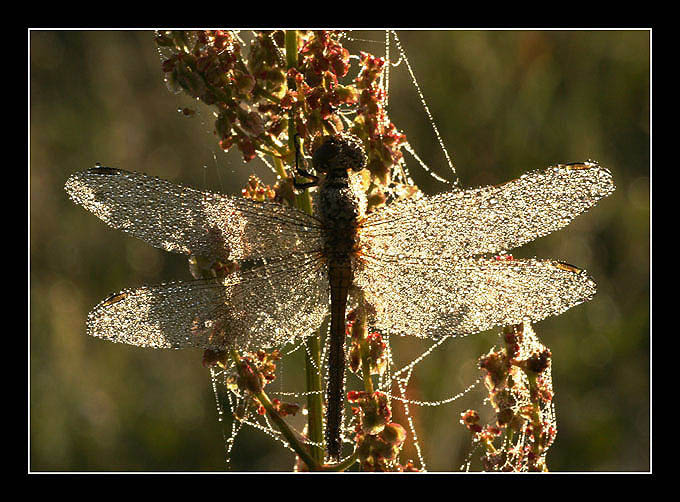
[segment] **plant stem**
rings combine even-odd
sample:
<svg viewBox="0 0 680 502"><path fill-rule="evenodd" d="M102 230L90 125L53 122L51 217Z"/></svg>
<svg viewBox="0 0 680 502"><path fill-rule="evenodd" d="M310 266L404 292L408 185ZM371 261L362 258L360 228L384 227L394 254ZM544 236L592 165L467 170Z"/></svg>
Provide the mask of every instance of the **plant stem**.
<svg viewBox="0 0 680 502"><path fill-rule="evenodd" d="M315 471L321 468L320 464L312 457L300 441L295 433L282 418L263 389L258 392L253 392L253 394L263 406L265 408L267 415L280 431L288 443L311 471ZM231 349L230 353L232 358L237 366L243 364L239 355L235 349Z"/></svg>
<svg viewBox="0 0 680 502"><path fill-rule="evenodd" d="M319 445L323 444L323 405L321 371L321 346L320 341L321 331L307 338L305 373L308 395L307 399L308 417L308 434L310 441ZM288 69L295 68L297 64L298 54L298 35L296 30L286 30L285 35L286 63ZM296 196L296 207L308 214L312 214L312 205L308 189ZM296 147L295 141L296 129L294 117L290 116L288 123L288 140L290 152L294 152ZM322 463L324 456L323 448L311 446L311 454L315 461Z"/></svg>
<svg viewBox="0 0 680 502"><path fill-rule="evenodd" d="M543 452L543 426L539 398L538 400L539 391L537 383L537 375L530 371L525 370L529 383L529 387L532 403L532 408L531 419L534 437L534 442L532 446L532 450L536 455L538 459Z"/></svg>
<svg viewBox="0 0 680 502"><path fill-rule="evenodd" d="M286 64L288 69L296 67L297 63L298 55L298 37L297 30L285 30L285 42L286 60Z"/></svg>
<svg viewBox="0 0 680 502"><path fill-rule="evenodd" d="M272 157L277 175L283 179L287 178L287 174L282 160L281 158L276 156L272 156Z"/></svg>

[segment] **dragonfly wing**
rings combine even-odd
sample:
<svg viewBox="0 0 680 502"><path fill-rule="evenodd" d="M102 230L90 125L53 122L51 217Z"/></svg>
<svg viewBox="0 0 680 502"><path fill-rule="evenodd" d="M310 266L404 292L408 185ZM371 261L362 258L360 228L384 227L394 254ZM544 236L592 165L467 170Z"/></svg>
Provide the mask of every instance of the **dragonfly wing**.
<svg viewBox="0 0 680 502"><path fill-rule="evenodd" d="M533 259L505 261L483 258L464 258L456 260L437 260L393 258L382 256L379 260L366 255L364 265L357 273L356 283L363 290L367 302L375 308L375 327L389 333L425 337L434 337L453 334L463 335L475 333L501 325L517 324L525 320L538 321L546 317L558 314L591 298L595 292L595 284L585 272L572 266L555 261Z"/></svg>
<svg viewBox="0 0 680 502"><path fill-rule="evenodd" d="M405 200L379 210L365 218L361 230L363 239L378 252L392 255L464 257L487 253L497 253L514 248L566 226L571 220L594 205L598 200L610 194L615 189L610 171L594 163L557 165L544 171L531 172L505 184L469 190L448 192L433 196Z"/></svg>
<svg viewBox="0 0 680 502"><path fill-rule="evenodd" d="M199 191L146 175L107 167L97 167L71 175L64 187L72 200L94 214L112 227L122 230L159 248L173 252L197 255L222 261L229 260L238 261L248 258L262 258L282 256L292 252L310 252L320 247L321 229L317 219L293 208L274 203L257 202L244 198Z"/></svg>
<svg viewBox="0 0 680 502"><path fill-rule="evenodd" d="M268 262L248 271L237 271L223 278L171 283L124 290L104 300L89 313L87 324L88 334L111 341L153 348L172 348L193 347L219 349L234 347L245 349L278 346L292 338L308 335L320 325L328 310L329 290L327 275L317 254L306 254Z"/></svg>

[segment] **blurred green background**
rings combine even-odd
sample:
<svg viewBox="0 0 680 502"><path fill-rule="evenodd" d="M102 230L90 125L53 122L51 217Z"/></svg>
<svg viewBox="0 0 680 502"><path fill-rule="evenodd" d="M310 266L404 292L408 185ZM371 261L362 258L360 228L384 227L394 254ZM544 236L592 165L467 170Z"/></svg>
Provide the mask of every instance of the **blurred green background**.
<svg viewBox="0 0 680 502"><path fill-rule="evenodd" d="M109 293L135 285L190 278L185 257L162 252L114 230L68 200L62 186L69 174L99 163L154 175L203 189L237 194L252 172L273 184L273 174L257 161L244 165L238 154L224 154L218 149L207 113L188 119L175 111L190 102L166 90L152 32L118 31L31 31L30 36L30 282L30 466L32 470L223 470L225 450L207 370L201 366L201 351L152 351L86 338L84 324L88 310ZM649 470L649 298L649 185L650 181L649 126L649 32L641 31L399 31L399 35L463 187L499 183L555 163L594 159L612 170L618 190L565 229L513 251L515 257L540 256L560 259L588 270L599 286L594 300L534 326L539 336L552 351L558 435L547 461L551 471ZM408 391L410 398L437 401L458 393L477 379L476 359L498 341L495 331L448 342L418 367ZM470 435L459 423L460 412L470 407L483 409L481 389L454 403L435 408L410 406L429 470L457 470L469 453ZM403 63L392 71L390 83L390 117L427 164L444 177L452 177ZM244 428L232 451L232 468L239 470L291 470L293 455L261 432ZM287 360L273 390L302 390L298 355ZM355 32L352 38L374 40L347 42L347 48L384 55L384 32ZM406 154L412 176L427 194L449 189L433 180ZM420 340L402 339L398 366L428 346ZM414 459L412 447L404 453Z"/></svg>

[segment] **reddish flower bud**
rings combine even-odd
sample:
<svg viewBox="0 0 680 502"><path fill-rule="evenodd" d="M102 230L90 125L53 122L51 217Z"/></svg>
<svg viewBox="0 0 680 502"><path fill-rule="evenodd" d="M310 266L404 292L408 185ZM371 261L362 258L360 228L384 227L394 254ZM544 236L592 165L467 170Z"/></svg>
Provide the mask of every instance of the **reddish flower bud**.
<svg viewBox="0 0 680 502"><path fill-rule="evenodd" d="M235 69L233 79L234 85L238 94L243 96L251 93L255 86L255 78L250 75L237 70Z"/></svg>
<svg viewBox="0 0 680 502"><path fill-rule="evenodd" d="M286 119L281 117L276 117L267 125L266 132L272 136L277 137L284 131L288 123Z"/></svg>
<svg viewBox="0 0 680 502"><path fill-rule="evenodd" d="M173 39L164 32L156 32L154 40L159 47L173 47L174 43Z"/></svg>
<svg viewBox="0 0 680 502"><path fill-rule="evenodd" d="M391 418L391 411L387 403L387 398L382 392L376 392L360 401L362 413L362 429L368 434L376 434L382 431Z"/></svg>
<svg viewBox="0 0 680 502"><path fill-rule="evenodd" d="M322 88L318 87L314 87L310 92L305 95L305 101L308 107L312 109L319 108L320 104L321 96L322 98L324 92Z"/></svg>
<svg viewBox="0 0 680 502"><path fill-rule="evenodd" d="M342 48L341 50L330 55L329 59L330 65L331 70L337 75L343 78L347 73L349 69L349 50Z"/></svg>
<svg viewBox="0 0 680 502"><path fill-rule="evenodd" d="M199 74L192 71L187 66L178 66L177 81L191 96L198 97L205 93L206 87L203 77Z"/></svg>
<svg viewBox="0 0 680 502"><path fill-rule="evenodd" d="M355 402L364 397L365 393L366 392L360 391L349 391L347 394L347 398L349 402Z"/></svg>
<svg viewBox="0 0 680 502"><path fill-rule="evenodd" d="M380 434L380 438L384 441L390 444L399 446L405 441L407 434L405 429L399 424L393 422L386 425L382 432Z"/></svg>
<svg viewBox="0 0 680 502"><path fill-rule="evenodd" d="M479 368L487 371L487 375L491 382L494 388L499 386L506 378L510 367L507 358L503 352L492 352L480 358L479 363Z"/></svg>
<svg viewBox="0 0 680 502"><path fill-rule="evenodd" d="M162 64L162 68L163 72L168 73L172 71L175 67L176 60L175 56L171 57L171 58L164 60Z"/></svg>
<svg viewBox="0 0 680 502"><path fill-rule="evenodd" d="M240 385L245 389L254 394L256 394L262 391L264 383L262 376L252 368L248 361L244 358L237 367L240 380Z"/></svg>
<svg viewBox="0 0 680 502"><path fill-rule="evenodd" d="M357 92L353 87L347 86L338 85L334 90L335 97L338 104L356 104L357 100Z"/></svg>
<svg viewBox="0 0 680 502"><path fill-rule="evenodd" d="M237 144L239 149L242 153L245 162L248 162L254 159L256 155L255 147L252 141L248 138L239 138Z"/></svg>
<svg viewBox="0 0 680 502"><path fill-rule="evenodd" d="M228 136L219 141L219 145L224 151L228 151L233 145L234 141L234 136Z"/></svg>
<svg viewBox="0 0 680 502"><path fill-rule="evenodd" d="M237 116L240 124L243 129L252 136L258 136L264 132L264 122L259 113L253 111L247 112L240 107L237 111Z"/></svg>
<svg viewBox="0 0 680 502"><path fill-rule="evenodd" d="M296 404L292 403L281 403L281 402L277 404L277 410L282 417L290 415L296 415L300 408L300 406Z"/></svg>
<svg viewBox="0 0 680 502"><path fill-rule="evenodd" d="M357 373L361 364L360 349L357 344L353 344L350 350L349 355L349 366L352 372Z"/></svg>
<svg viewBox="0 0 680 502"><path fill-rule="evenodd" d="M526 362L526 366L529 371L536 373L540 373L547 369L550 364L551 353L549 349L545 349L545 350L539 353L533 354Z"/></svg>
<svg viewBox="0 0 680 502"><path fill-rule="evenodd" d="M231 136L232 127L232 123L228 116L228 114L224 112L221 112L215 122L215 133L219 138L223 139L227 137Z"/></svg>
<svg viewBox="0 0 680 502"><path fill-rule="evenodd" d="M478 413L474 410L468 410L462 413L461 416L460 423L468 427L472 425L476 424L480 421L480 417Z"/></svg>
<svg viewBox="0 0 680 502"><path fill-rule="evenodd" d="M514 411L510 408L504 408L497 412L497 423L501 426L507 425L511 421L514 416Z"/></svg>
<svg viewBox="0 0 680 502"><path fill-rule="evenodd" d="M293 91L287 91L286 93L280 101L279 105L284 111L291 109L293 105L297 102L297 92Z"/></svg>

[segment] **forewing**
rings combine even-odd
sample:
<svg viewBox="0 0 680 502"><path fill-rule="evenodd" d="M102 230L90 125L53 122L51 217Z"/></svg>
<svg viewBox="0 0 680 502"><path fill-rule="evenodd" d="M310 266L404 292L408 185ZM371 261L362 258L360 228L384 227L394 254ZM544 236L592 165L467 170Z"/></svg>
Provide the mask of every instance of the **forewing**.
<svg viewBox="0 0 680 502"><path fill-rule="evenodd" d="M497 253L514 248L566 226L574 218L591 207L600 199L610 194L615 189L610 172L596 164L590 163L560 165L541 171L531 172L505 184L405 200L379 210L367 217L361 228L362 241L377 253L396 256L401 254L412 257L420 256L431 258L436 256L455 257L467 257L485 253Z"/></svg>
<svg viewBox="0 0 680 502"><path fill-rule="evenodd" d="M65 188L72 200L94 214L112 227L122 230L159 248L173 252L191 254L223 261L227 259L237 261L247 258L280 257L292 252L310 252L320 248L321 231L318 220L298 210L274 203L258 202L243 198L198 191L143 174L105 167L96 167L73 175L67 181Z"/></svg>
<svg viewBox="0 0 680 502"><path fill-rule="evenodd" d="M320 325L328 310L329 288L326 273L317 254L302 254L268 262L247 272L238 271L220 279L177 282L124 290L104 300L89 313L87 323L88 334L110 341L151 348L172 348L193 347L218 349L236 347L244 349L277 346L292 338L308 335Z"/></svg>
<svg viewBox="0 0 680 502"><path fill-rule="evenodd" d="M586 273L572 266L555 261L533 259L505 261L482 258L463 258L455 260L432 260L382 257L379 261L367 256L363 267L357 272L356 281L363 291L367 301L375 310L375 327L388 333L425 337L435 337L454 334L465 335L489 329L495 326L516 324L526 320L537 321L562 312L591 298L595 292L595 284Z"/></svg>

